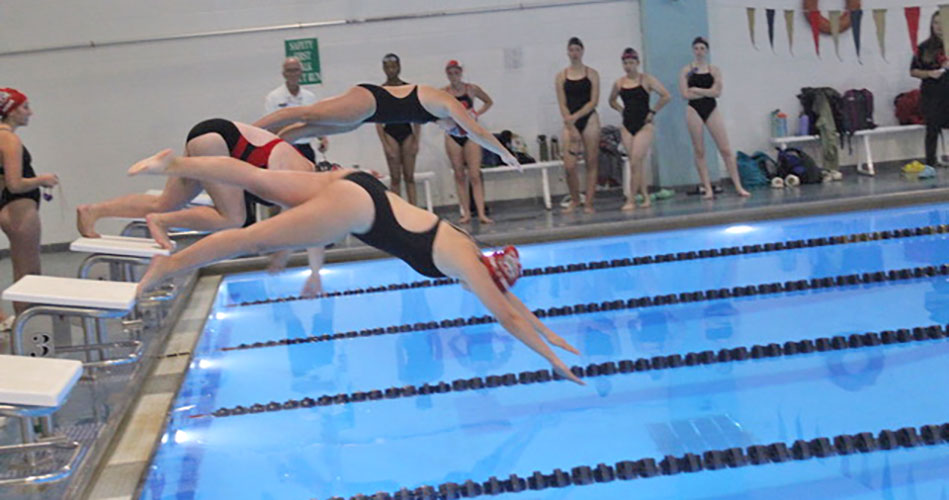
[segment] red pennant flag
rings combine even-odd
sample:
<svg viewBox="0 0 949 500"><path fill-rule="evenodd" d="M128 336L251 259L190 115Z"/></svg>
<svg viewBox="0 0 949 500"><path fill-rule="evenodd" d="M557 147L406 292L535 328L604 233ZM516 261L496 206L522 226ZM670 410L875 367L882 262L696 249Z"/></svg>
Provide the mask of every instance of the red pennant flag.
<svg viewBox="0 0 949 500"><path fill-rule="evenodd" d="M915 54L918 49L918 34L920 15L920 7L916 6L917 7L905 7L905 15L907 22L912 48Z"/></svg>
<svg viewBox="0 0 949 500"><path fill-rule="evenodd" d="M811 25L812 33L816 51L818 56L820 56L819 36L820 34L819 28L821 17L820 11L817 10L807 11L807 16Z"/></svg>

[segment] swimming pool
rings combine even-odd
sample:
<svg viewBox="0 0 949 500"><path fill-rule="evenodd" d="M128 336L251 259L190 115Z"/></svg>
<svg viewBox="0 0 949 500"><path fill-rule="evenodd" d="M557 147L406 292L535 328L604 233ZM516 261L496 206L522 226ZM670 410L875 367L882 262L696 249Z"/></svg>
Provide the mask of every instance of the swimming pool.
<svg viewBox="0 0 949 500"><path fill-rule="evenodd" d="M307 272L242 274L224 279L144 485L141 498L378 498L459 498L501 493L498 498L945 498L949 480L949 429L944 388L949 381L949 347L943 326L949 321L949 265L949 205L933 205L527 246L521 247L522 263L532 271L514 289L531 309L542 310L547 324L584 353L560 355L584 375L587 387L550 379L547 363L486 318L486 310L458 285L423 281L401 262L386 260L330 265L324 271L324 287L341 295L313 300L294 300Z"/></svg>

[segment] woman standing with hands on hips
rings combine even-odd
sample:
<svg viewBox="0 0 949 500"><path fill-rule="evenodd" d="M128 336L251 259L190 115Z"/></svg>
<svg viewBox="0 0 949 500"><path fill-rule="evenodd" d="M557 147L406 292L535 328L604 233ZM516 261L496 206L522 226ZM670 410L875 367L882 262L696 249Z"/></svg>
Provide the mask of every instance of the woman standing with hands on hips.
<svg viewBox="0 0 949 500"><path fill-rule="evenodd" d="M623 125L621 133L624 148L628 156L630 167L630 197L622 207L623 211L636 209L635 197L638 192L643 196L643 207L651 206L648 189L644 180L644 167L643 162L652 144L654 133L653 118L671 99L669 92L655 77L639 71L639 54L632 48L626 48L622 54L621 59L626 74L614 83L609 100L610 106L623 114ZM650 108L650 92L656 92L661 96L655 108ZM622 106L617 102L617 98L622 98Z"/></svg>
<svg viewBox="0 0 949 500"><path fill-rule="evenodd" d="M736 191L741 197L749 197L750 193L742 187L739 175L735 156L730 146L722 114L717 107L717 99L721 94L723 87L723 78L720 69L708 63L709 44L703 37L696 37L692 45L694 60L680 71L679 82L679 89L683 97L689 101L686 110L686 120L694 151L696 167L702 184L700 191L704 191L704 199L712 199L715 195L709 178L708 167L705 157L704 138L704 128L707 127L721 154Z"/></svg>
<svg viewBox="0 0 949 500"><path fill-rule="evenodd" d="M494 222L485 213L484 189L481 178L480 168L482 160L482 147L468 139L467 135L458 136L445 133L445 149L453 168L459 202L462 214L459 223L467 223L471 220L469 192L468 186L469 182L480 222L489 224ZM489 95L477 85L464 82L462 78L463 68L457 60L450 60L444 69L450 84L442 89L456 98L469 112L475 120L494 105ZM475 99L482 101L480 109L475 109Z"/></svg>
<svg viewBox="0 0 949 500"><path fill-rule="evenodd" d="M564 209L564 213L570 213L577 207L580 201L579 175L576 170L577 161L581 155L585 155L586 171L586 179L584 209L586 213L594 213L594 200L597 177L600 134L600 124L596 109L599 97L599 75L595 70L583 64L584 45L579 38L573 37L568 41L567 54L571 64L556 75L555 84L560 111L564 121L563 140L566 153L564 157L564 165L570 197L570 204Z"/></svg>

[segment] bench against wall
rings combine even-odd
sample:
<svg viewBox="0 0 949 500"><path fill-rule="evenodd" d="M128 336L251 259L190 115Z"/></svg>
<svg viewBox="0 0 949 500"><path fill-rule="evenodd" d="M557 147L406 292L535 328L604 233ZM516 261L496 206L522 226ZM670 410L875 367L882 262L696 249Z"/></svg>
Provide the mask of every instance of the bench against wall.
<svg viewBox="0 0 949 500"><path fill-rule="evenodd" d="M864 161L860 160L859 149L858 154L857 173L871 176L875 175L875 169L870 142L872 138L876 138L914 131L925 131L925 125L898 125L896 126L884 126L873 129L865 130L861 130L854 133L854 137L861 139L863 144L863 151ZM819 141L819 136L815 135L809 135L807 136L799 136L777 137L771 139L772 144L783 150L791 144L814 142Z"/></svg>

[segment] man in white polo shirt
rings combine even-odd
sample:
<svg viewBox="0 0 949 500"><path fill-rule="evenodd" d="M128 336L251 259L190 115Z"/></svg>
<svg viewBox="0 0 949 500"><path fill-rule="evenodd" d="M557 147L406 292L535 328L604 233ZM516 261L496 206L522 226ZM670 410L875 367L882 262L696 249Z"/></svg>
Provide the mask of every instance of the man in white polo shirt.
<svg viewBox="0 0 949 500"><path fill-rule="evenodd" d="M284 60L282 74L285 80L285 84L281 85L269 93L265 99L265 113L268 114L282 108L309 105L317 101L315 94L301 87L299 83L303 70L302 65L298 59L291 57ZM315 152L307 139L303 139L292 145L311 161L315 163ZM320 152L325 152L329 144L325 137L319 137L320 144L319 148Z"/></svg>

